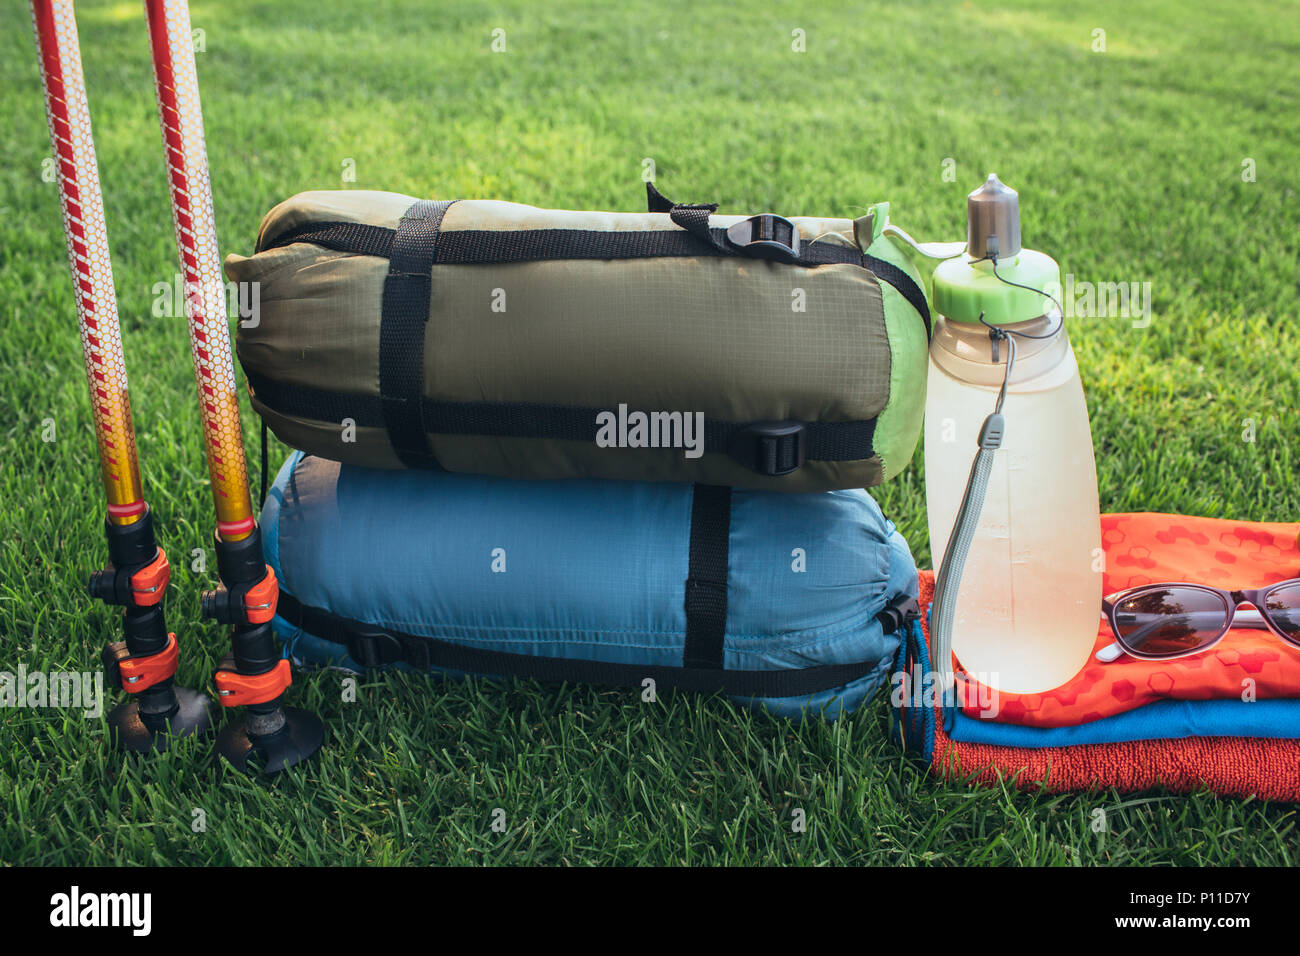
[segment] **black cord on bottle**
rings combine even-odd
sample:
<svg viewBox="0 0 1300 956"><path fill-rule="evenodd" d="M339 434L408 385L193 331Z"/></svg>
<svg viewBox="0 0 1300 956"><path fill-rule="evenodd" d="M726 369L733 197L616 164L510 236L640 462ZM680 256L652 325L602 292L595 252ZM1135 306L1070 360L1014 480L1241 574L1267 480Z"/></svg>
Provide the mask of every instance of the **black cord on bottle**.
<svg viewBox="0 0 1300 956"><path fill-rule="evenodd" d="M1064 311L1060 303L1056 298L1046 291L1034 288L1030 286L1015 282L1000 275L997 270L998 262L996 255L990 256L993 266L993 274L1001 282L1010 286L1043 295L1053 302L1062 317L1062 324L1064 317ZM1047 336L1036 336L1040 338Z"/></svg>
<svg viewBox="0 0 1300 956"><path fill-rule="evenodd" d="M1016 354L1015 337L1033 340L1041 340L1055 337L1064 327L1064 311L1059 301L1048 292L1007 279L998 272L998 258L996 250L996 237L990 237L990 252L984 258L991 261L993 274L1000 282L1010 286L1043 295L1055 305L1060 319L1060 325L1038 335L994 325L985 319L985 313L981 311L978 321L988 329L991 343L991 358L994 363L998 363L1000 359L999 342L1006 341L1009 347L1008 359L1001 388L994 413L1000 412L1004 401Z"/></svg>
<svg viewBox="0 0 1300 956"><path fill-rule="evenodd" d="M1059 301L1045 290L1037 289L1027 285L1015 282L1004 277L998 272L998 257L996 249L996 237L990 237L990 252L983 258L991 261L993 275L1003 284L1035 293L1048 298L1056 307L1060 319L1061 329L1064 324L1064 311ZM983 318L983 311L978 319L982 324L991 329L999 328L1006 336L1016 336L1027 339L1045 339L1053 337L1059 332L1060 328L1053 328L1042 334L1034 334L994 326ZM998 361L995 354L994 361Z"/></svg>

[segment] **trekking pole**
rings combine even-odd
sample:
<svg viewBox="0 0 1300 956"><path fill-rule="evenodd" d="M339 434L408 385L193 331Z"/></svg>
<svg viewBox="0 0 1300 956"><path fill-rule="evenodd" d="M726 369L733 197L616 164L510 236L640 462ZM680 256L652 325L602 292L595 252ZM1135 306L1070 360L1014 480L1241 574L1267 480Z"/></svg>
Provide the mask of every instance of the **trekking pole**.
<svg viewBox="0 0 1300 956"><path fill-rule="evenodd" d="M230 654L220 663L214 679L224 707L247 706L246 721L228 724L217 737L216 749L237 768L273 773L305 760L320 748L325 730L315 714L283 705L283 694L291 684L290 663L279 654L271 629L278 598L278 582L264 559L261 536L252 510L208 168L189 11L185 0L145 0L176 240L185 289L185 301L207 459L216 513L214 540L221 585L203 594L203 615L232 626Z"/></svg>
<svg viewBox="0 0 1300 956"><path fill-rule="evenodd" d="M123 606L123 640L107 644L102 655L108 678L131 696L107 716L114 745L129 751L166 750L170 738L208 732L214 726L216 709L208 695L173 683L180 656L177 638L165 628L164 601L170 570L165 553L156 545L151 512L143 497L100 186L72 2L35 0L31 3L64 226L107 509L105 528L109 553L109 566L90 575L90 595L110 605Z"/></svg>

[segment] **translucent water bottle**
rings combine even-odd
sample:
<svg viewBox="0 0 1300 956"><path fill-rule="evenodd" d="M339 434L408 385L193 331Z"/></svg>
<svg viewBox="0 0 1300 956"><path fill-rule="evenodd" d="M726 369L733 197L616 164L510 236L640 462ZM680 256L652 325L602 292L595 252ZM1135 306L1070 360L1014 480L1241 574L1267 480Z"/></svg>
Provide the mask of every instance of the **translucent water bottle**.
<svg viewBox="0 0 1300 956"><path fill-rule="evenodd" d="M935 311L939 313L931 343L924 444L928 518L934 567L941 569L967 489L983 428L1007 379L1000 421L1001 445L992 451L985 496L957 589L951 631L952 651L964 669L992 687L1011 693L1042 692L1066 683L1086 664L1097 634L1102 584L1098 495L1093 446L1077 363L1056 304L1039 291L1060 290L1058 264L1046 255L1021 248L1017 194L994 176L969 196L967 253L941 262L932 274ZM995 342L981 319L1009 333ZM1007 362L1014 348L1014 361L1008 378Z"/></svg>

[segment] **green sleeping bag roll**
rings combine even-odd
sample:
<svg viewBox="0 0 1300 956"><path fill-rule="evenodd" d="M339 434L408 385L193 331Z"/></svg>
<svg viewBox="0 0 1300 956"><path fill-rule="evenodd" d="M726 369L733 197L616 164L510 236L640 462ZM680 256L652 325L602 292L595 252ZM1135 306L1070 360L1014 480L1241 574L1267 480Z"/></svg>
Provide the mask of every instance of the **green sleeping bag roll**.
<svg viewBox="0 0 1300 956"><path fill-rule="evenodd" d="M651 213L557 211L488 200L433 201L371 191L306 192L279 204L263 220L254 256L228 256L227 277L256 290L256 311L238 325L237 348L256 410L282 441L309 453L346 463L385 468L419 467L526 478L582 477L693 482L795 492L873 486L904 468L915 449L922 418L930 318L924 287L910 262L882 233L889 211L883 202L858 220L717 215L714 206L671 204L649 186Z"/></svg>

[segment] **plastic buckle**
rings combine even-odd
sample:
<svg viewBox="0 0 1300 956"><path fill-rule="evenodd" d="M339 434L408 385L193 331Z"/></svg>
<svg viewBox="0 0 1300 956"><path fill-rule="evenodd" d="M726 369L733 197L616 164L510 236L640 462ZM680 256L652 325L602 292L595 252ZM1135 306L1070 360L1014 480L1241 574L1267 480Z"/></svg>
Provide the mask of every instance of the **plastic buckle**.
<svg viewBox="0 0 1300 956"><path fill-rule="evenodd" d="M292 683L290 664L287 659L282 659L270 670L260 674L245 674L232 670L218 669L214 677L220 704L224 707L234 707L268 702L280 696Z"/></svg>
<svg viewBox="0 0 1300 956"><path fill-rule="evenodd" d="M728 242L749 256L789 263L796 261L799 257L800 243L798 230L790 220L775 214L759 214L729 227L726 232Z"/></svg>
<svg viewBox="0 0 1300 956"><path fill-rule="evenodd" d="M893 634L905 628L907 624L920 618L920 608L917 599L905 593L890 600L877 616L877 620L881 621L883 634Z"/></svg>
<svg viewBox="0 0 1300 956"><path fill-rule="evenodd" d="M377 668L401 661L404 657L402 644L396 637L380 629L363 629L349 628L346 634L346 644L350 657L364 668L369 669Z"/></svg>
<svg viewBox="0 0 1300 956"><path fill-rule="evenodd" d="M729 453L733 459L756 473L768 476L782 476L793 472L803 465L806 459L806 427L804 423L796 421L752 423L736 432L729 444Z"/></svg>

